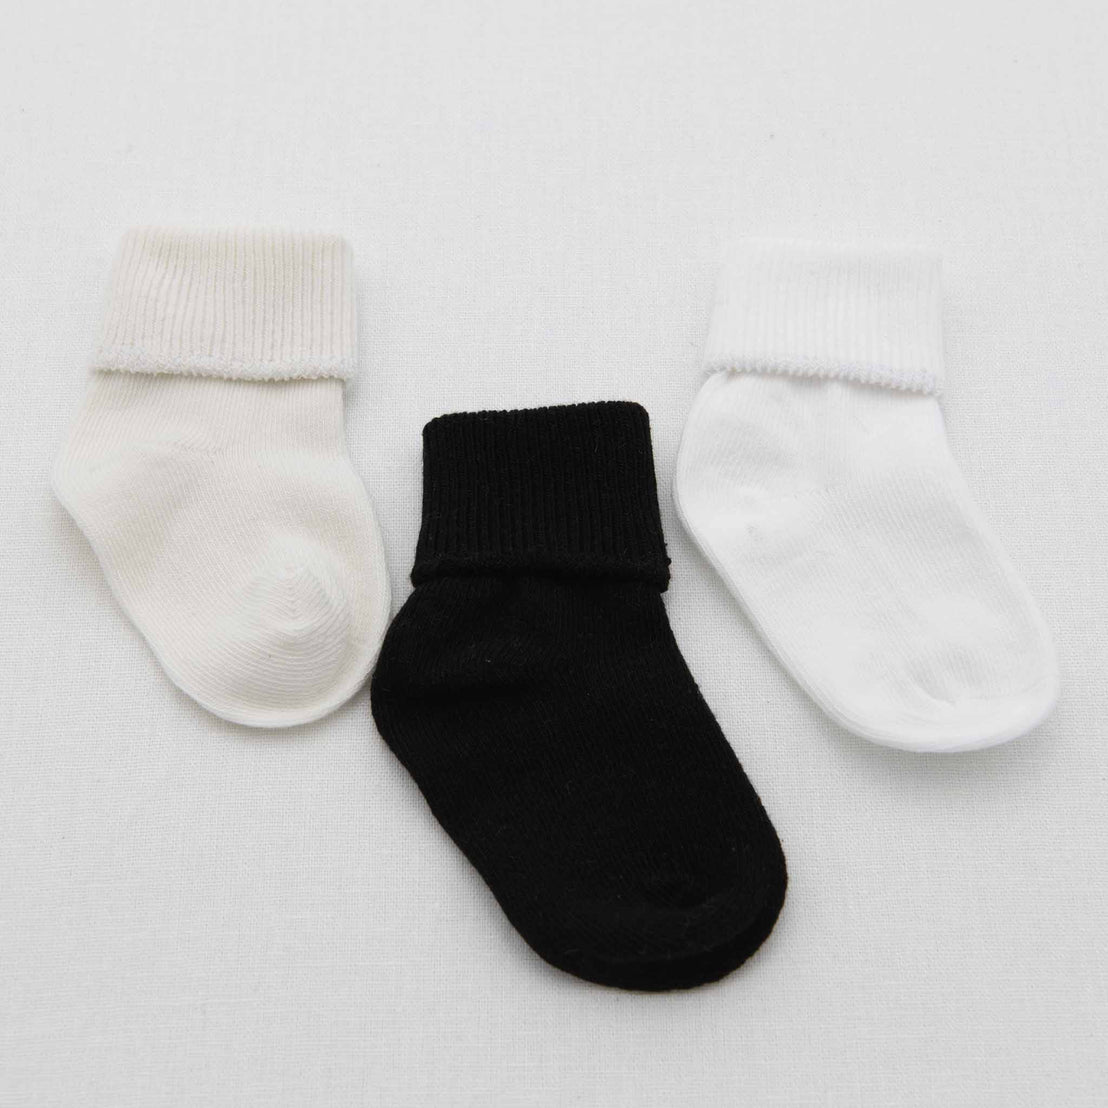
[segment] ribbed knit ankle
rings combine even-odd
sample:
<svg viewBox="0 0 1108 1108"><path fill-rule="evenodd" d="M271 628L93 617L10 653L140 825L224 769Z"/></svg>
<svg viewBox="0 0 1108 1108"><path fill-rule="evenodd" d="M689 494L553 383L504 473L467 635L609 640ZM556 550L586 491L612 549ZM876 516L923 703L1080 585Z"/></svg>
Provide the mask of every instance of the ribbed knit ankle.
<svg viewBox="0 0 1108 1108"><path fill-rule="evenodd" d="M658 508L648 421L640 407L617 401L526 410L446 415L431 421L424 430L423 520L412 575L414 584L445 573L478 573L501 570L591 574L652 582L662 588L668 584L668 565Z"/></svg>
<svg viewBox="0 0 1108 1108"><path fill-rule="evenodd" d="M655 990L695 986L729 973L756 950L772 929L785 895L785 864L773 826L685 666L670 629L660 594L668 580L646 412L634 403L604 403L522 411L452 415L432 421L424 430L424 516L413 573L414 591L388 631L372 684L373 715L384 738L415 779L440 823L474 864L521 935L547 962L586 979L623 988Z"/></svg>
<svg viewBox="0 0 1108 1108"><path fill-rule="evenodd" d="M141 230L125 235L116 261L106 317L82 409L54 466L54 491L91 542L115 596L175 683L208 710L235 723L272 727L308 722L333 710L362 686L375 657L388 619L389 593L384 555L372 506L347 457L343 426L343 381L356 363L352 263L348 246L335 236L282 232Z"/></svg>

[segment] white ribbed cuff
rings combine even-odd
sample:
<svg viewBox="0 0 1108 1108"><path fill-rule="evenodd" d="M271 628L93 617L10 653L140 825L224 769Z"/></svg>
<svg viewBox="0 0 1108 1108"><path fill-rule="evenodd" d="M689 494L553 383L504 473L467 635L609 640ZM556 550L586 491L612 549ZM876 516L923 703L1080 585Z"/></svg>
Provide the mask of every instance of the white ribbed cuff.
<svg viewBox="0 0 1108 1108"><path fill-rule="evenodd" d="M185 231L153 228L130 231L124 236L115 263L102 337L92 363L93 370L191 374L259 380L352 376L356 365L356 324L352 256L349 246L339 236L273 231Z"/></svg>
<svg viewBox="0 0 1108 1108"><path fill-rule="evenodd" d="M845 379L865 384L936 393L943 387L940 256L927 251L899 248L855 248L766 239L745 239L732 244L725 254L705 354L708 369L786 374Z"/></svg>

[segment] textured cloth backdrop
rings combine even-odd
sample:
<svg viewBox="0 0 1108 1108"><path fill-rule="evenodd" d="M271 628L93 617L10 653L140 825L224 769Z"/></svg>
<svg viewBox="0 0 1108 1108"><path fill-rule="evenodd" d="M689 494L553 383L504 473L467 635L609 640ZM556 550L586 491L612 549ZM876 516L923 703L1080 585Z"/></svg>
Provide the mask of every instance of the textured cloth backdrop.
<svg viewBox="0 0 1108 1108"><path fill-rule="evenodd" d="M0 50L0 905L0 1100L6 1107L423 1106L1101 1105L1108 1085L1106 522L1108 518L1108 100L1102 50L1108 15L1103 3L841 1L297 2L43 2L11 7ZM675 996L630 995L585 984L549 968L524 946L373 728L365 693L317 725L263 733L219 722L174 688L118 608L84 538L47 491L48 468L77 409L118 236L134 223L311 227L346 234L358 264L362 372L346 397L350 453L381 514L397 607L405 595L419 516L421 424L441 411L631 397L650 410L673 579L666 606L685 657L779 829L790 863L790 893L776 931L751 962L722 984ZM697 390L719 242L727 232L918 243L944 252L948 425L953 453L1056 633L1064 685L1059 710L1032 735L983 754L927 758L864 744L825 719L782 672L677 524L670 494L679 431Z"/></svg>

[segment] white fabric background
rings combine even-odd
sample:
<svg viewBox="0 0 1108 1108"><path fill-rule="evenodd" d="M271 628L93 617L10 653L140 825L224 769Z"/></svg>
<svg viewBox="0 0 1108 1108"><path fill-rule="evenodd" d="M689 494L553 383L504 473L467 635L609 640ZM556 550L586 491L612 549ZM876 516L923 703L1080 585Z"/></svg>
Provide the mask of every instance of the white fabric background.
<svg viewBox="0 0 1108 1108"><path fill-rule="evenodd" d="M1104 3L965 0L435 1L39 0L7 7L0 62L0 1104L15 1106L273 1106L1095 1105L1108 1097L1108 783L1105 523L1108 519L1108 90ZM790 895L776 932L750 964L719 985L675 996L632 995L588 985L548 968L523 945L372 728L364 693L322 723L286 732L256 732L217 721L175 690L114 604L86 542L47 491L48 467L80 397L112 254L122 230L135 223L313 227L347 234L359 261L363 375L348 392L349 449L380 511L399 606L418 528L421 424L440 411L630 396L650 409L674 577L667 608L692 670L779 827L791 867ZM1027 738L982 754L924 758L863 744L824 719L779 669L678 526L669 493L678 435L696 388L719 241L729 232L920 243L945 253L948 426L954 452L1057 635L1065 692L1053 719Z"/></svg>

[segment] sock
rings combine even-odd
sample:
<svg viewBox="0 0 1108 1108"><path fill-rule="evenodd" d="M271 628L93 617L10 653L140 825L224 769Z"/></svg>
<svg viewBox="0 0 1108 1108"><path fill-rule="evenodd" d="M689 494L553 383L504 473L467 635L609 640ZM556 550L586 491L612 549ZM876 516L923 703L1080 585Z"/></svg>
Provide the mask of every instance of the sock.
<svg viewBox="0 0 1108 1108"><path fill-rule="evenodd" d="M780 845L764 810L690 675L669 628L661 594L668 581L646 412L630 402L442 416L424 428L424 513L412 577L415 589L389 629L372 685L372 708L381 734L417 782L438 820L479 871L520 935L549 963L587 980L624 988L654 990L694 986L726 975L754 951L771 931L783 901L787 876Z"/></svg>
<svg viewBox="0 0 1108 1108"><path fill-rule="evenodd" d="M117 599L175 683L209 711L236 723L272 727L308 722L336 708L364 683L382 638L390 604L385 561L373 509L345 451L342 384L356 365L355 318L350 250L340 238L312 234L146 230L126 234L115 267L104 329L82 409L54 467L55 493L88 537Z"/></svg>
<svg viewBox="0 0 1108 1108"><path fill-rule="evenodd" d="M750 239L734 247L724 263L707 348L708 376L688 417L679 456L674 490L682 522L782 663L825 712L849 731L875 742L916 751L957 751L985 747L1022 735L1046 717L1057 696L1056 664L1050 637L1031 597L975 503L947 445L937 394L942 384L939 261L934 255L906 250L858 250Z"/></svg>

